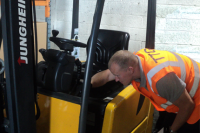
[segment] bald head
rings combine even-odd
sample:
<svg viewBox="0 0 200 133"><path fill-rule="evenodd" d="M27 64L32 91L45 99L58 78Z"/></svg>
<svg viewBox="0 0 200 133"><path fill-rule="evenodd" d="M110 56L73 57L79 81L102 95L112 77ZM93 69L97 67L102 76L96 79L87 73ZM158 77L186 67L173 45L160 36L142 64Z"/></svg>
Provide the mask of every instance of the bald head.
<svg viewBox="0 0 200 133"><path fill-rule="evenodd" d="M122 50L118 51L113 55L109 61L108 66L109 70L111 66L114 62L115 63L119 65L121 69L125 69L129 67L130 66L134 67L134 66L138 64L138 60L136 56L132 53L129 51L125 50Z"/></svg>

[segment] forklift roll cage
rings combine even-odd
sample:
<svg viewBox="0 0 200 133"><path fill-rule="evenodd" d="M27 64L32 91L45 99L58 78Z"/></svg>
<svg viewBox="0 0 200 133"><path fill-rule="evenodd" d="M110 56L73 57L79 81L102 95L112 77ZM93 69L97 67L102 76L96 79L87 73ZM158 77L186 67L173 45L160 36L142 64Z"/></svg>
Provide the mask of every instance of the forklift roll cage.
<svg viewBox="0 0 200 133"><path fill-rule="evenodd" d="M32 16L32 5L30 0L1 0L2 26L2 33L4 49L5 68L6 82L6 100L7 120L8 121L4 120L4 127L7 132L12 133L27 133L27 131L30 133L36 133L35 107L34 102L35 97L34 92L36 88L35 79L35 57L34 52ZM84 133L86 128L86 120L90 87L90 83L92 74L92 64L94 57L96 47L96 43L104 4L104 0L97 0L95 13L94 14L93 23L91 33L91 40L90 38L87 60L87 67L85 72L84 83L84 87L81 100L81 108L79 124L79 133ZM146 35L146 48L154 48L155 28L156 0L149 0L148 3L147 28ZM73 7L78 8L78 5ZM77 2L78 4L78 0L74 0Z"/></svg>

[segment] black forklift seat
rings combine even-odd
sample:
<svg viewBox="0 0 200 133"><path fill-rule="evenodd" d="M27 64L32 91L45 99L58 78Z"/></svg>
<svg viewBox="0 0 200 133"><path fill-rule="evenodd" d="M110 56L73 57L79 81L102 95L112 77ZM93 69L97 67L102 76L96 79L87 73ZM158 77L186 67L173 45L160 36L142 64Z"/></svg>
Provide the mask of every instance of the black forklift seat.
<svg viewBox="0 0 200 133"><path fill-rule="evenodd" d="M120 31L110 30L100 29L99 32L97 39L97 44L96 49L94 62L93 69L93 74L97 73L104 70L108 69L108 64L109 60L114 53L120 50L128 50L128 45L130 36L129 33ZM113 81L106 83L105 85L98 88L92 89L90 91L90 96L93 97L100 98L107 96L115 97L120 91L124 89L123 85L121 83ZM89 43L90 39L90 37L88 40ZM89 46L89 44L87 47L88 50Z"/></svg>
<svg viewBox="0 0 200 133"><path fill-rule="evenodd" d="M100 29L99 32L97 39L97 43L96 48L93 69L93 74L108 69L108 63L112 55L116 52L120 50L128 50L128 46L130 35L126 32L110 30ZM124 88L124 86L119 82L118 82L113 81L109 82L103 86L96 88L91 88L90 91L90 98L88 106L89 113L95 114L95 121L93 121L93 126L87 123L86 129L88 133L92 133L94 132L99 133L102 131L103 119L106 107L109 102L110 101L104 101L104 98L108 97L113 98L117 96L119 92L121 92ZM88 42L91 41L89 37ZM89 45L86 47L89 48Z"/></svg>
<svg viewBox="0 0 200 133"><path fill-rule="evenodd" d="M99 29L99 33L97 39L97 43L94 62L95 65L93 67L94 71L99 71L104 70L108 68L108 64L109 60L114 53L119 50L128 50L128 44L130 36L129 33L120 31L110 30L103 29ZM90 41L90 37L88 40L88 42ZM87 48L89 47L89 43L88 46Z"/></svg>

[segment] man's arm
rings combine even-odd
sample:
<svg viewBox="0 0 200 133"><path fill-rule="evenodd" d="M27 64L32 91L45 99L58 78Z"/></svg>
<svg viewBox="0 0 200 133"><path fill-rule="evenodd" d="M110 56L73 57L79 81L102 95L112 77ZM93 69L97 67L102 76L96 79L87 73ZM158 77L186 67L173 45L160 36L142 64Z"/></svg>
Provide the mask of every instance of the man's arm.
<svg viewBox="0 0 200 133"><path fill-rule="evenodd" d="M111 73L109 69L102 71L96 74L92 77L91 82L93 88L102 86L103 85L110 81L114 80L115 78L115 76Z"/></svg>
<svg viewBox="0 0 200 133"><path fill-rule="evenodd" d="M177 106L178 108L179 106L179 110L177 115L171 127L171 130L176 131L187 121L194 109L195 105L193 101L190 96L186 90L186 88L181 95L173 104Z"/></svg>
<svg viewBox="0 0 200 133"><path fill-rule="evenodd" d="M194 103L192 99L185 88L186 88L186 84L174 73L168 73L167 75L162 78L156 83L156 87L159 95L164 98L166 99L178 107L179 107L179 111L171 127L172 130L175 131L177 130L187 121L191 114L194 108Z"/></svg>

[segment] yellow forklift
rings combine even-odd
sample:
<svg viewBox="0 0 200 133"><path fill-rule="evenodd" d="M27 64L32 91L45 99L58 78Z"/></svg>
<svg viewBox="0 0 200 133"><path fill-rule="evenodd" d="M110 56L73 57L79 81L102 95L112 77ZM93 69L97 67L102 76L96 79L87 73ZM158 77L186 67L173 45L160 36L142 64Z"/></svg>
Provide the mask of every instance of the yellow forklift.
<svg viewBox="0 0 200 133"><path fill-rule="evenodd" d="M18 133L33 133L37 132L60 133L150 133L152 130L154 108L148 99L138 93L131 85L126 87L119 83L109 82L104 86L97 88L91 88L90 82L92 75L100 71L107 69L107 64L109 59L117 50L124 49L128 49L129 34L125 32L99 29L104 4L104 0L97 0L96 8L93 20L93 24L90 37L87 44L57 37L59 32L55 30L52 32L53 36L49 39L56 44L61 50L47 49L41 49L40 52L45 60L37 64L37 53L34 55L33 35L31 2L27 0L11 1L2 0L2 26L4 45L5 68L6 80L1 81L1 89L4 93L0 98L5 100L6 110L7 117L2 117L1 122L2 127L1 132ZM85 63L81 62L71 55L74 46L87 48L87 59ZM37 119L40 112L40 116L36 123L35 112L35 106L36 104ZM36 93L39 93L39 99L36 98ZM0 113L3 114L3 106Z"/></svg>
<svg viewBox="0 0 200 133"><path fill-rule="evenodd" d="M67 62L67 58L62 58L60 51L50 49L46 50L42 49L41 52L45 60L39 63L38 72L38 86L39 84L38 93L51 97L45 97L50 106L46 106L45 102L40 101L40 97L43 101L45 96L39 96L39 107L45 109L44 105L47 107L46 111L50 111L49 113L50 117L49 122L50 120L49 132L52 133L68 132L73 133L77 133L79 128L78 127L80 119L80 114L82 99L81 99L83 91L83 82L80 81L84 79L85 65L83 62L81 65L76 64L74 72L73 69L74 63L69 63L66 65L61 62ZM97 88L91 88L88 100L88 109L86 115L86 133L105 133L138 132L142 133L151 132L153 115L153 107L148 99L141 95L131 86L125 87L120 83L113 81L101 87ZM114 52L120 49L128 49L129 34L125 32L99 29L97 40L95 55L95 59L93 63L93 68L92 75L100 71L107 69L107 63ZM53 37L49 38L61 49L69 52L67 48L62 46L61 42L72 42L62 38L57 38L55 34L57 31L53 30ZM74 78L62 76L64 72L70 75L76 75ZM43 114L47 114L49 112L41 112L41 119ZM64 86L63 81L69 81L71 84L67 82ZM84 46L83 44L79 45L73 44L77 46ZM38 121L38 125L44 127L39 123L40 119ZM63 70L61 65L65 66ZM57 62L55 62L55 58L57 58ZM74 58L70 61L74 62ZM65 61L61 61L62 59L66 59ZM65 54L68 58L69 55ZM58 85L63 85L63 87Z"/></svg>
<svg viewBox="0 0 200 133"><path fill-rule="evenodd" d="M74 88L74 84L79 83L74 90L64 90L61 86L59 91L59 87L55 87L53 80L49 77L63 77L60 75L50 72L48 68L52 68L52 64L53 60L47 59L52 52L54 51L46 50L41 51L44 58L50 65L45 66L45 61L41 65L38 79L42 79L44 77L42 82L38 82L42 87L38 89L40 110L41 108L45 111L41 113L41 119L39 119L37 125L41 127L38 130L42 128L46 131L52 133L68 132L73 133L81 132L85 131L87 133L127 133L131 132L140 133L148 133L152 132L153 116L154 109L149 100L135 91L135 90L131 85L127 87L123 87L122 84L113 82L108 83L104 86L97 88L90 88L90 80L92 75L100 71L107 69L107 64L111 56L118 50L123 49L127 50L128 48L129 34L125 32L99 29L100 22L103 8L104 0L99 0L96 7L91 35L88 41L87 46L79 42L75 42L66 39L55 37L60 33L54 30L52 33L54 36L49 39L53 42L62 50L66 51L67 54L73 51L67 48L66 43L77 47L87 47L87 62L82 64L81 67L75 66L76 72L68 69L65 73L70 73L70 75L80 73L80 76L76 76L75 78L63 79L63 80L71 82L71 85L67 84L66 86L72 86L64 88ZM49 125L48 129L44 129L45 122L46 121ZM44 70L48 76L40 75ZM76 81L78 79L82 80L82 82ZM45 106L47 102L50 106ZM47 91L49 89L55 92ZM76 71L82 69L81 72ZM58 80L61 82L62 78ZM47 116L48 113L49 117L42 117ZM54 68L58 71L57 67ZM58 53L54 54L58 56ZM46 85L44 84L46 79ZM65 93L59 93L61 92L67 92Z"/></svg>

